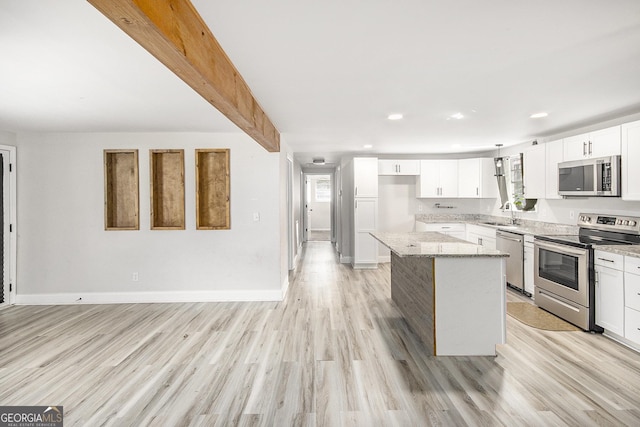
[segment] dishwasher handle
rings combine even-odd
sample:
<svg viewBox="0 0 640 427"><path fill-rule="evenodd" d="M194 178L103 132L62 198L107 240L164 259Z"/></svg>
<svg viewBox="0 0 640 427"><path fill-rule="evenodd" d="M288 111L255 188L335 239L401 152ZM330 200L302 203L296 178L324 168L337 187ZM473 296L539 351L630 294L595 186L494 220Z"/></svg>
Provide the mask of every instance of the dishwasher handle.
<svg viewBox="0 0 640 427"><path fill-rule="evenodd" d="M523 242L523 238L521 236L520 238L512 237L513 233L507 233L509 234L504 233L500 233L499 231L497 232L496 233L496 237L502 239L513 241L521 243Z"/></svg>

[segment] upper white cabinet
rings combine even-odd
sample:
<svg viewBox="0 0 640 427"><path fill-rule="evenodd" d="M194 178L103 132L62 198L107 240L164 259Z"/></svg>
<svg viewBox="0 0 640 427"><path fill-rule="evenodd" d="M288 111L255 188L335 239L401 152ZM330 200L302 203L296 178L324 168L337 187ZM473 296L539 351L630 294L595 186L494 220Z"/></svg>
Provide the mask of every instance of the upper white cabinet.
<svg viewBox="0 0 640 427"><path fill-rule="evenodd" d="M401 160L379 159L378 162L378 175L397 175L414 176L420 174L420 160Z"/></svg>
<svg viewBox="0 0 640 427"><path fill-rule="evenodd" d="M622 165L621 169L622 191L622 200L640 200L640 169L637 165L640 160L640 121L623 124L621 128L622 134Z"/></svg>
<svg viewBox="0 0 640 427"><path fill-rule="evenodd" d="M545 186L546 170L545 165L546 161L545 150L545 145L534 145L523 150L523 160L524 164L523 171L524 196L528 199L538 199L545 198L545 194L546 190Z"/></svg>
<svg viewBox="0 0 640 427"><path fill-rule="evenodd" d="M445 160L420 160L420 174L416 180L416 197L421 198L440 198L445 197L450 198L454 198L458 196L458 160Z"/></svg>
<svg viewBox="0 0 640 427"><path fill-rule="evenodd" d="M354 197L378 197L378 159L374 157L360 158L357 157L353 159L354 169Z"/></svg>
<svg viewBox="0 0 640 427"><path fill-rule="evenodd" d="M474 158L470 159L462 159L458 160L458 198L493 198L497 197L497 182L495 176L495 167L493 158Z"/></svg>
<svg viewBox="0 0 640 427"><path fill-rule="evenodd" d="M564 150L564 161L578 160L586 158L597 157L601 157L613 155L619 155L621 152L621 125L608 128L588 133L565 138L563 142Z"/></svg>
<svg viewBox="0 0 640 427"><path fill-rule="evenodd" d="M558 193L558 164L564 160L563 145L563 140L554 140L556 141L551 141L545 144L546 170L546 178L545 199L563 199Z"/></svg>

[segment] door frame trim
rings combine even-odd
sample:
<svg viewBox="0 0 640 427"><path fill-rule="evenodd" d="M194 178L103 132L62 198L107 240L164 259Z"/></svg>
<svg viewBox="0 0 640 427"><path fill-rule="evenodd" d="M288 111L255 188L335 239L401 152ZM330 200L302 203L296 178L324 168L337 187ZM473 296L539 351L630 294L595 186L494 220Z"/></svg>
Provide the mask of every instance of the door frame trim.
<svg viewBox="0 0 640 427"><path fill-rule="evenodd" d="M4 308L16 303L16 299L18 283L17 278L17 232L18 228L17 221L17 185L16 180L17 158L16 156L17 150L15 146L0 145L0 150L9 157L7 164L11 164L11 168L5 168L5 175L8 179L9 196L8 217L8 224L11 224L11 232L9 232L9 226L5 223L5 234L9 239L9 254L8 277L9 282L12 286L8 296L8 301L1 305L0 308Z"/></svg>

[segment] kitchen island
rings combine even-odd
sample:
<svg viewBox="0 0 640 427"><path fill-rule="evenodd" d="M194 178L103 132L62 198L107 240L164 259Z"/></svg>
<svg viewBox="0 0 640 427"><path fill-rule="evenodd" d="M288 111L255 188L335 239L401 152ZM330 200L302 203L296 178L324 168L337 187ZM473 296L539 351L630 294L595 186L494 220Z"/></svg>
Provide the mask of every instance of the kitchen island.
<svg viewBox="0 0 640 427"><path fill-rule="evenodd" d="M505 258L507 254L436 232L387 233L375 232L370 234L391 250L391 296L409 325L425 344L428 350L435 356L496 355L496 345L506 341L506 303Z"/></svg>

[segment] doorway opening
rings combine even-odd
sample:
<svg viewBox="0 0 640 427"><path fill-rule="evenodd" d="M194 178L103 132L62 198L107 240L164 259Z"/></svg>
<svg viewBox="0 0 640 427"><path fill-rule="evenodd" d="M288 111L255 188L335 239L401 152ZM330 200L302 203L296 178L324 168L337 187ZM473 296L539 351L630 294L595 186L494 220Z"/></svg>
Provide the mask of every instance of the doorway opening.
<svg viewBox="0 0 640 427"><path fill-rule="evenodd" d="M305 176L305 227L306 241L334 241L333 236L333 178L331 174L313 174L307 173Z"/></svg>

